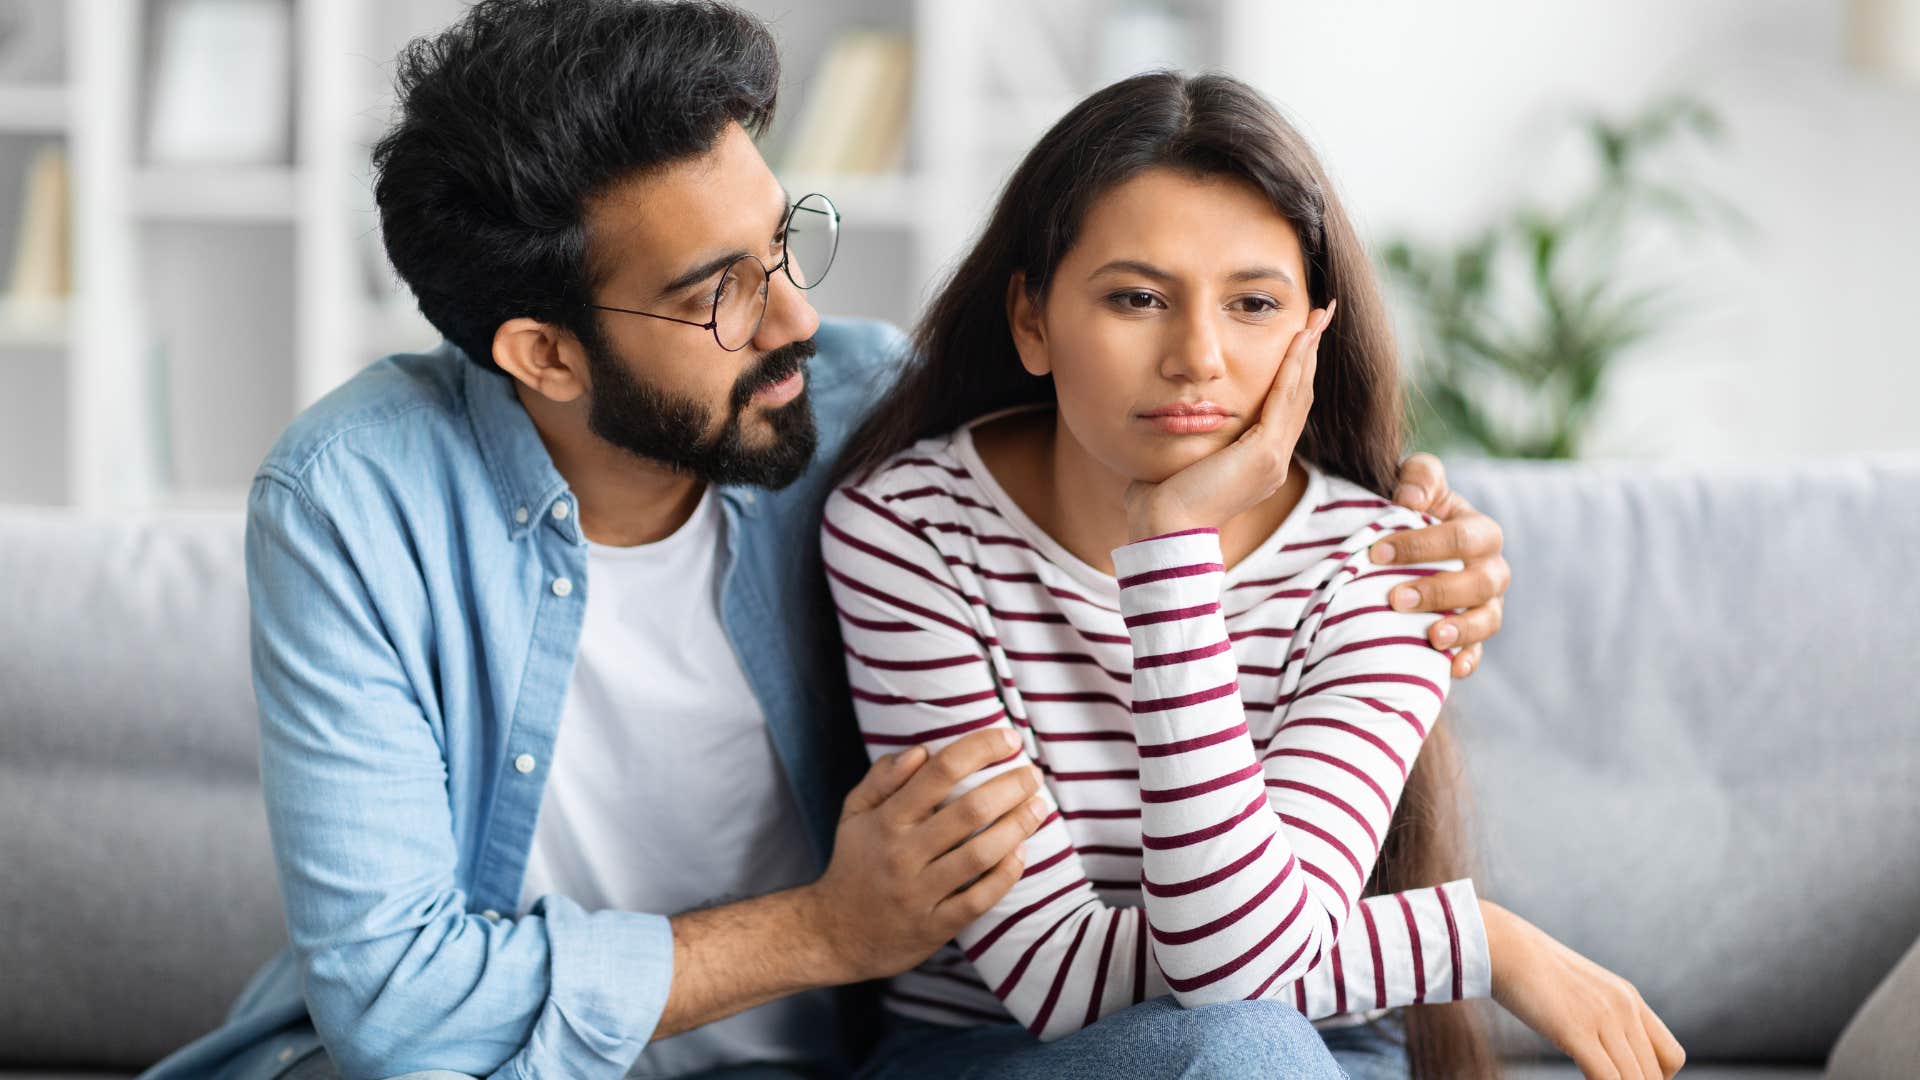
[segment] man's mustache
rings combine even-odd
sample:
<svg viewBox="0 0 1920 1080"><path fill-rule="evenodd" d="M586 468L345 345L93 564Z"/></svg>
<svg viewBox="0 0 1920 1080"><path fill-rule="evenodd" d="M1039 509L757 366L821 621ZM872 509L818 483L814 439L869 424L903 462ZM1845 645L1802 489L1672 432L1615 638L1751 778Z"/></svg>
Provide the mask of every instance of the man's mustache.
<svg viewBox="0 0 1920 1080"><path fill-rule="evenodd" d="M801 369L805 363L817 354L817 347L812 338L794 342L766 353L754 367L736 382L731 403L736 412L743 409L757 391L780 383Z"/></svg>

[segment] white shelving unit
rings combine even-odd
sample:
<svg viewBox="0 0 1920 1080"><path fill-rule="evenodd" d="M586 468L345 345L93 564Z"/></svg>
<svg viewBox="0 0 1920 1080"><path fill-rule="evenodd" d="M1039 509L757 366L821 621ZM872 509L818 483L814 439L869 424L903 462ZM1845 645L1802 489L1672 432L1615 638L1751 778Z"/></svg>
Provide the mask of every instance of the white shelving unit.
<svg viewBox="0 0 1920 1080"><path fill-rule="evenodd" d="M0 501L55 502L97 510L185 506L238 508L259 457L296 413L376 357L438 341L379 257L366 151L388 121L394 57L408 39L448 26L466 6L458 0L256 0L285 7L292 21L294 155L284 164L215 169L152 166L142 158L144 105L163 0L44 0L66 19L65 72L54 82L0 84L0 177L41 140L64 140L69 159L73 293L64 304L0 304L0 371L33 371L49 396L26 415L0 412ZM772 25L783 54L782 122L798 116L812 74L832 41L853 27L882 25L910 35L915 53L908 161L898 173L782 176L792 192L826 191L847 215L841 260L814 298L824 312L911 321L935 280L976 230L998 185L1025 147L1078 96L1090 89L1087 28L1108 11L1143 0L1068 0L1042 5L1006 0L743 0ZM1175 8L1207 22L1220 0L1188 0Z"/></svg>

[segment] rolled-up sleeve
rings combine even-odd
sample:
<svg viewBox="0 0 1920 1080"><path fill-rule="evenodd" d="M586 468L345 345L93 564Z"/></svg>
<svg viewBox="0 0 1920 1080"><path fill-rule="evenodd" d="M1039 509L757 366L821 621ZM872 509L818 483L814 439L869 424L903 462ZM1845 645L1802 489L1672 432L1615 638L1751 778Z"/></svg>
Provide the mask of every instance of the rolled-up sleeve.
<svg viewBox="0 0 1920 1080"><path fill-rule="evenodd" d="M340 532L289 478L262 473L249 496L246 555L251 600L253 677L260 714L262 781L290 937L304 975L306 1000L317 1030L345 1077L376 1077L437 1067L476 1075L621 1077L645 1047L665 1006L672 975L672 929L663 915L582 909L564 898L548 897L527 916L495 920L468 911L448 789L447 729L417 691Z"/></svg>

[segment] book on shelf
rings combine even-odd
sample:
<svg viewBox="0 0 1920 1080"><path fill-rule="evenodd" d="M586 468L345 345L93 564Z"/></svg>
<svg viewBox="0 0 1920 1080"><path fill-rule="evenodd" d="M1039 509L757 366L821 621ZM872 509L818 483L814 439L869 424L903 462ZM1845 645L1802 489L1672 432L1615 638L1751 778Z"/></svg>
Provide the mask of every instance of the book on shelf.
<svg viewBox="0 0 1920 1080"><path fill-rule="evenodd" d="M848 32L833 43L805 92L800 116L788 142L782 169L793 174L883 173L897 170L904 164L912 77L912 43L906 34L888 31L865 29Z"/></svg>
<svg viewBox="0 0 1920 1080"><path fill-rule="evenodd" d="M158 13L158 46L153 60L151 108L147 132L147 160L155 165L268 165L292 162L292 6L285 0L163 0Z"/></svg>
<svg viewBox="0 0 1920 1080"><path fill-rule="evenodd" d="M28 166L5 293L0 298L7 316L17 322L52 322L71 289L71 255L69 221L69 178L65 151L60 143L41 146Z"/></svg>

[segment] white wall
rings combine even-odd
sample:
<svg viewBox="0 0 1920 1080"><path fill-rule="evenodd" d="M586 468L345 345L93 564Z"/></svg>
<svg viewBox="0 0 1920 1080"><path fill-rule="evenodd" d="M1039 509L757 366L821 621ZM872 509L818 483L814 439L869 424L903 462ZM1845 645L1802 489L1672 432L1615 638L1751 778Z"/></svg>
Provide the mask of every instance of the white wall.
<svg viewBox="0 0 1920 1080"><path fill-rule="evenodd" d="M1376 238L1400 229L1431 237L1461 234L1523 193L1551 198L1569 186L1568 145L1560 118L1579 106L1623 113L1668 90L1698 93L1718 108L1729 129L1726 145L1700 178L1736 203L1756 225L1752 239L1694 243L1651 271L1676 285L1684 319L1634 354L1594 435L1592 455L1729 459L1920 447L1920 349L1913 326L1920 303L1920 88L1876 84L1845 65L1846 5L1838 0L1585 0L1570 2L1370 0L1338 5L1231 0L1228 66L1280 102L1320 148L1363 232Z"/></svg>

